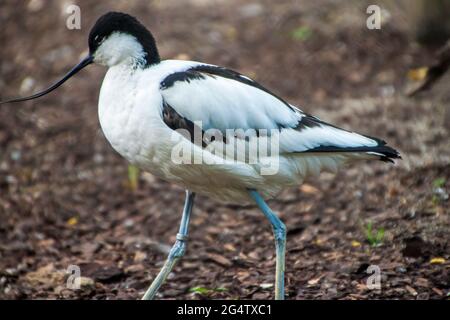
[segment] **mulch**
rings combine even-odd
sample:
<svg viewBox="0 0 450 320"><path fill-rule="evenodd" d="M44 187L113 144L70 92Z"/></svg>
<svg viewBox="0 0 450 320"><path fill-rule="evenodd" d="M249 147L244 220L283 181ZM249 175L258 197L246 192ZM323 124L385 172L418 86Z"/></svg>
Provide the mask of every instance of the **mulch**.
<svg viewBox="0 0 450 320"><path fill-rule="evenodd" d="M0 100L38 90L56 79L77 61L85 48L89 27L100 14L112 8L137 15L158 36L162 57L205 61L230 67L250 76L303 109L339 126L386 139L402 153L403 159L395 166L377 162L355 164L343 169L336 175L325 174L296 188L286 190L270 204L287 226L286 294L288 299L448 299L450 294L449 205L450 175L450 120L448 78L444 76L434 88L413 98L405 96L409 85L408 71L433 61L434 51L417 45L412 41L395 8L390 12L393 16L380 31L369 31L364 27L365 9L348 1L317 1L301 5L291 1L264 1L255 3L239 0L218 2L213 5L205 1L191 0L189 7L180 8L177 1L148 2L144 1L82 1L83 29L72 32L63 27L64 19L60 2L47 2L39 8L39 1L0 3L1 42L9 44L0 51ZM51 95L38 101L0 107L0 299L136 299L141 296L157 273L175 239L184 199L184 190L141 172L137 188L128 180L127 163L112 150L99 129L96 102L104 70L92 66ZM217 203L199 195L196 200L186 256L179 263L157 297L164 299L273 299L275 255L270 225L255 207ZM81 290L68 290L68 267L81 267ZM369 265L380 269L380 288L368 289Z"/></svg>

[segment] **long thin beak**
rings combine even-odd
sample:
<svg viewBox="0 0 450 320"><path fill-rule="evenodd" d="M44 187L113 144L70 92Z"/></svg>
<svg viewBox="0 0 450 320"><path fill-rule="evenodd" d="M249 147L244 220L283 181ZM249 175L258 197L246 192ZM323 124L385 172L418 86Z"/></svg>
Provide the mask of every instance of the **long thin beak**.
<svg viewBox="0 0 450 320"><path fill-rule="evenodd" d="M54 90L60 86L71 77L90 64L93 63L93 57L90 55L85 58L78 64L74 67L60 80L48 88L43 91L30 96L21 98L17 98L1 102L0 101L0 105L8 103L25 101L35 99L45 95L49 93Z"/></svg>

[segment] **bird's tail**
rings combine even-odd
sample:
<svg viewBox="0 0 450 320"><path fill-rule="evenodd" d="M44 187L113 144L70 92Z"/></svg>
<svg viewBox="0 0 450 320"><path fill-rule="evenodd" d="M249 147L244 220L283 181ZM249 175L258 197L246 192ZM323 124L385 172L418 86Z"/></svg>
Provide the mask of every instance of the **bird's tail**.
<svg viewBox="0 0 450 320"><path fill-rule="evenodd" d="M385 144L384 145L380 145L375 147L371 147L367 148L370 150L364 151L368 154L371 155L378 156L381 161L394 163L393 159L401 159L401 156L399 152L393 148Z"/></svg>
<svg viewBox="0 0 450 320"><path fill-rule="evenodd" d="M373 158L388 162L394 162L393 159L401 158L400 153L392 147L388 146L384 140L366 135L356 133L334 126L308 114L302 113L302 117L296 128L299 142L296 147L303 153L331 153L345 155L346 160L357 159L371 159Z"/></svg>
<svg viewBox="0 0 450 320"><path fill-rule="evenodd" d="M371 157L377 157L381 161L394 163L393 159L401 159L401 156L399 152L390 146L386 145L386 142L376 138L364 136L375 141L378 143L376 146L363 146L351 147L329 146L325 146L315 149L314 152L326 153L353 154L357 155L365 154Z"/></svg>

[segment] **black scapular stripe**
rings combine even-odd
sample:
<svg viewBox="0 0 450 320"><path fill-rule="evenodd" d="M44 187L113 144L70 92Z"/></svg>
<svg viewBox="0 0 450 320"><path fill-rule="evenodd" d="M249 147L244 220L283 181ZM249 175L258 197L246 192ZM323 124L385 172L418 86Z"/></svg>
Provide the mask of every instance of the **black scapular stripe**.
<svg viewBox="0 0 450 320"><path fill-rule="evenodd" d="M186 131L179 131L183 136L194 144L200 145L199 141L195 141L195 132L201 132L201 145L204 149L207 145L208 139L210 143L219 137L214 136L210 137L199 127L192 121L182 116L172 107L168 103L164 101L163 106L162 114L163 120L166 125L173 130L177 130L181 129ZM226 137L222 134L222 142L227 143Z"/></svg>
<svg viewBox="0 0 450 320"><path fill-rule="evenodd" d="M205 79L205 76L199 72L188 70L186 71L173 73L168 76L161 82L160 87L162 89L166 89L171 87L178 81L190 83L191 80Z"/></svg>

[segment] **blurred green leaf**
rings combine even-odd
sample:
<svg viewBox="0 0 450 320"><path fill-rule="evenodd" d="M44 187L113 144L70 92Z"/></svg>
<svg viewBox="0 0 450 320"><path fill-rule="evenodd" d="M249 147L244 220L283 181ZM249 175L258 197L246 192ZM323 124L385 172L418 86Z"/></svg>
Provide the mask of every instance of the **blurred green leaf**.
<svg viewBox="0 0 450 320"><path fill-rule="evenodd" d="M189 293L190 292L196 293L204 295L209 293L212 291L209 289L204 287L200 287L201 286L197 287L194 287L189 289Z"/></svg>
<svg viewBox="0 0 450 320"><path fill-rule="evenodd" d="M376 243L382 243L382 242L384 238L385 232L384 228L381 228L377 230L376 236L375 241L376 239Z"/></svg>
<svg viewBox="0 0 450 320"><path fill-rule="evenodd" d="M295 40L304 41L308 40L312 35L312 30L307 26L300 26L292 31L291 35Z"/></svg>
<svg viewBox="0 0 450 320"><path fill-rule="evenodd" d="M219 287L214 289L207 289L209 288L198 286L200 287L194 287L189 289L189 292L197 293L203 295L205 295L214 292L224 292L228 291L228 289L223 287Z"/></svg>
<svg viewBox="0 0 450 320"><path fill-rule="evenodd" d="M438 178L433 181L433 186L436 188L440 188L444 186L446 182L446 179L441 177L442 178Z"/></svg>
<svg viewBox="0 0 450 320"><path fill-rule="evenodd" d="M136 191L138 189L139 185L139 168L133 165L129 165L128 168L128 182L129 186L132 191Z"/></svg>

